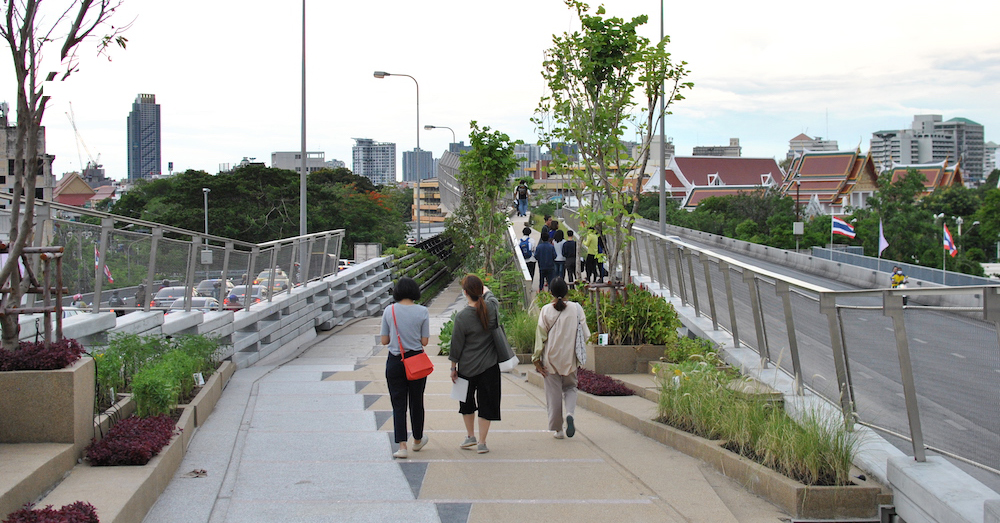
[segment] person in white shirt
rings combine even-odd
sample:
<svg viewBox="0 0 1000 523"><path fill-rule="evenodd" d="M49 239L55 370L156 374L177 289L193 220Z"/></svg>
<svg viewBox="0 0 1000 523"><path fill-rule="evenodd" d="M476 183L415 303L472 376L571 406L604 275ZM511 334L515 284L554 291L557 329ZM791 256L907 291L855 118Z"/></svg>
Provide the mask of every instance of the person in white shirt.
<svg viewBox="0 0 1000 523"><path fill-rule="evenodd" d="M555 271L554 278L565 278L565 265L566 259L562 251L565 240L564 234L562 230L558 229L554 231L554 246L556 255L555 260Z"/></svg>

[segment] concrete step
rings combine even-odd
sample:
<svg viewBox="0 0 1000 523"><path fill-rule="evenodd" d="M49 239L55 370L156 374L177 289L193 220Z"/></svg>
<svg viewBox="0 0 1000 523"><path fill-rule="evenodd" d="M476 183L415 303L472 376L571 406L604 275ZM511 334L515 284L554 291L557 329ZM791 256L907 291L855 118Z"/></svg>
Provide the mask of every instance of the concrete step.
<svg viewBox="0 0 1000 523"><path fill-rule="evenodd" d="M77 461L73 444L45 443L21 443L17 444L0 444L0 519L5 518L7 514L19 509L26 503L35 502L60 482L69 471L75 466Z"/></svg>

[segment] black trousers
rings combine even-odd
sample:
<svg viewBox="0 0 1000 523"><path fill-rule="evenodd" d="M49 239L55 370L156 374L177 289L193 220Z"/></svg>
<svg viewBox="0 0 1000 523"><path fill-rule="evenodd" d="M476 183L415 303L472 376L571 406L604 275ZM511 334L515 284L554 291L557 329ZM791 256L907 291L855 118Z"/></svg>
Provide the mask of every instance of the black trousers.
<svg viewBox="0 0 1000 523"><path fill-rule="evenodd" d="M423 439L425 414L424 405L424 392L427 378L411 381L406 378L404 365L400 356L389 353L386 368L386 379L393 411L395 443L405 442L408 438L406 416L407 408L409 408L413 432L413 436L415 440ZM423 351L407 351L408 358Z"/></svg>

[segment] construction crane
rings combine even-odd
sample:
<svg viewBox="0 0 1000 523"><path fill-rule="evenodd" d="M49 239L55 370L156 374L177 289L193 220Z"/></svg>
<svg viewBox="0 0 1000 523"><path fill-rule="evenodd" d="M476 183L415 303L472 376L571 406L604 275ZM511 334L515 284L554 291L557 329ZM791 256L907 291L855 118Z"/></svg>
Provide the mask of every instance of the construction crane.
<svg viewBox="0 0 1000 523"><path fill-rule="evenodd" d="M100 167L99 162L100 154L99 152L96 159L92 156L76 126L74 112L73 114L72 102L69 102L69 112L65 113L67 116L75 133L77 142L78 156L79 163L81 167L81 175L89 169L96 169ZM88 155L88 162L85 168L83 165L82 158L80 152L81 145Z"/></svg>

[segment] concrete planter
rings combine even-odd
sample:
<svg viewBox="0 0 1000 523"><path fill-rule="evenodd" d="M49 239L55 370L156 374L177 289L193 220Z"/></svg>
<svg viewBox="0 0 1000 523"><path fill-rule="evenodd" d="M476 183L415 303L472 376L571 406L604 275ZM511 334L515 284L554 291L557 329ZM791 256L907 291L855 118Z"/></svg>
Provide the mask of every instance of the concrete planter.
<svg viewBox="0 0 1000 523"><path fill-rule="evenodd" d="M0 372L0 421L0 443L69 443L74 445L77 456L82 455L82 451L93 435L94 422L93 409L95 398L95 364L92 358L84 357L69 367L57 370Z"/></svg>
<svg viewBox="0 0 1000 523"><path fill-rule="evenodd" d="M648 361L658 361L665 351L665 346L659 345L597 345L587 344L587 363L584 368L602 374L620 374L643 373L647 372Z"/></svg>
<svg viewBox="0 0 1000 523"><path fill-rule="evenodd" d="M194 422L196 426L200 426L204 424L216 404L221 397L224 386L235 371L236 365L229 361L225 361L220 366L209 378L196 396L192 400L189 405L193 411Z"/></svg>

